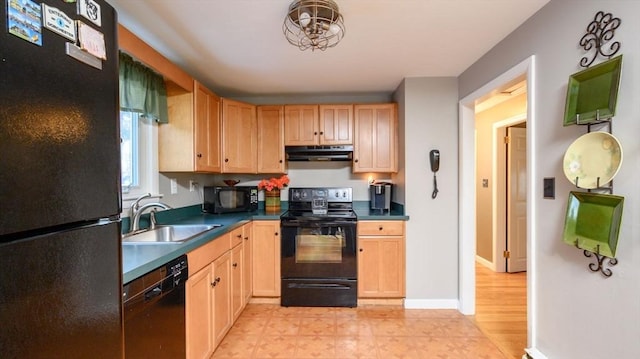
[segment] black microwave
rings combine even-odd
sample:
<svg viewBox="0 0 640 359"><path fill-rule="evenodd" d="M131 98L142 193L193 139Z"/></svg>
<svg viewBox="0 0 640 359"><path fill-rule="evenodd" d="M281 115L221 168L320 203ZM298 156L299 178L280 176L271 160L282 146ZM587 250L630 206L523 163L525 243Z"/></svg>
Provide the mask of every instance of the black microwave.
<svg viewBox="0 0 640 359"><path fill-rule="evenodd" d="M205 186L203 189L203 211L205 212L218 214L222 213L241 212L250 212L258 210L258 188L255 186Z"/></svg>

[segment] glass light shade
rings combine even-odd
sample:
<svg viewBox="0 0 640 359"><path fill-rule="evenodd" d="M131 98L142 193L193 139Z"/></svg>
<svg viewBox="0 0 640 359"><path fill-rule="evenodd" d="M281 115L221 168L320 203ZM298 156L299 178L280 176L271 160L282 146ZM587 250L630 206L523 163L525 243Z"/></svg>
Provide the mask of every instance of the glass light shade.
<svg viewBox="0 0 640 359"><path fill-rule="evenodd" d="M299 22L302 27L307 27L311 21L311 16L306 12L302 12L299 16Z"/></svg>
<svg viewBox="0 0 640 359"><path fill-rule="evenodd" d="M338 25L334 24L331 24L329 27L328 32L333 35L337 35L341 30L341 29Z"/></svg>

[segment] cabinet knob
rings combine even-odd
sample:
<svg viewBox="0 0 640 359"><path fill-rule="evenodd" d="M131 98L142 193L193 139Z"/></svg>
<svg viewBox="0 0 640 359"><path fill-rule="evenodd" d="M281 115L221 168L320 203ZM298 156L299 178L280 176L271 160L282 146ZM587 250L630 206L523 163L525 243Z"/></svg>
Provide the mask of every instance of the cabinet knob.
<svg viewBox="0 0 640 359"><path fill-rule="evenodd" d="M320 135L323 135L323 131L322 132L321 130Z"/></svg>
<svg viewBox="0 0 640 359"><path fill-rule="evenodd" d="M198 158L201 158L202 156L201 152L200 154L199 152L197 155Z"/></svg>
<svg viewBox="0 0 640 359"><path fill-rule="evenodd" d="M238 263L233 263L232 265L235 269L238 265Z"/></svg>
<svg viewBox="0 0 640 359"><path fill-rule="evenodd" d="M283 163L283 160L279 160L279 163Z"/></svg>
<svg viewBox="0 0 640 359"><path fill-rule="evenodd" d="M221 280L220 276L219 278L218 276L215 280L216 283L219 283Z"/></svg>
<svg viewBox="0 0 640 359"><path fill-rule="evenodd" d="M225 158L225 162L229 162L229 159L227 158Z"/></svg>
<svg viewBox="0 0 640 359"><path fill-rule="evenodd" d="M363 249L361 248L360 247L359 252L363 252Z"/></svg>
<svg viewBox="0 0 640 359"><path fill-rule="evenodd" d="M380 225L379 230L382 231L383 229L382 225L381 227Z"/></svg>
<svg viewBox="0 0 640 359"><path fill-rule="evenodd" d="M354 162L357 163L358 161L358 159L355 159Z"/></svg>
<svg viewBox="0 0 640 359"><path fill-rule="evenodd" d="M211 282L211 287L215 287L217 284L218 283L214 280L215 281Z"/></svg>
<svg viewBox="0 0 640 359"><path fill-rule="evenodd" d="M316 132L314 132L314 135L318 135L318 133Z"/></svg>
<svg viewBox="0 0 640 359"><path fill-rule="evenodd" d="M249 240L249 237L247 236L243 238L246 240Z"/></svg>
<svg viewBox="0 0 640 359"><path fill-rule="evenodd" d="M236 236L238 237L236 238L242 238L242 235L240 234Z"/></svg>
<svg viewBox="0 0 640 359"><path fill-rule="evenodd" d="M277 236L280 234L277 232L274 233L276 237Z"/></svg>

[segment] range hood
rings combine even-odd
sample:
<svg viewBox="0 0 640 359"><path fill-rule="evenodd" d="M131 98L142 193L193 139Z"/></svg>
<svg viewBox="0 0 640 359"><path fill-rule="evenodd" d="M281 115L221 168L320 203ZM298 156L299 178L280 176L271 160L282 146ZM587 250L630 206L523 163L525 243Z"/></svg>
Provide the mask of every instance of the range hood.
<svg viewBox="0 0 640 359"><path fill-rule="evenodd" d="M351 161L353 157L353 145L328 145L324 146L285 146L286 159L289 161Z"/></svg>

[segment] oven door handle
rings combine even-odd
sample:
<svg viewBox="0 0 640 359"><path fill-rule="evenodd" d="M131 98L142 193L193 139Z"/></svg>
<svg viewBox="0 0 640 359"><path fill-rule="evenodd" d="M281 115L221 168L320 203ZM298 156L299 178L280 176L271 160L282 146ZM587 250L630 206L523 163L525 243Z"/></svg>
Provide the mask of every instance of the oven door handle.
<svg viewBox="0 0 640 359"><path fill-rule="evenodd" d="M351 288L348 286L339 284L331 283L292 283L288 284L289 289L290 288L311 288L318 289L316 288L331 289L344 290L348 290Z"/></svg>
<svg viewBox="0 0 640 359"><path fill-rule="evenodd" d="M309 221L303 220L305 221L291 220L281 220L281 226L286 227L292 227L313 228L324 227L347 226L356 226L357 221L333 221L329 222L321 221Z"/></svg>

